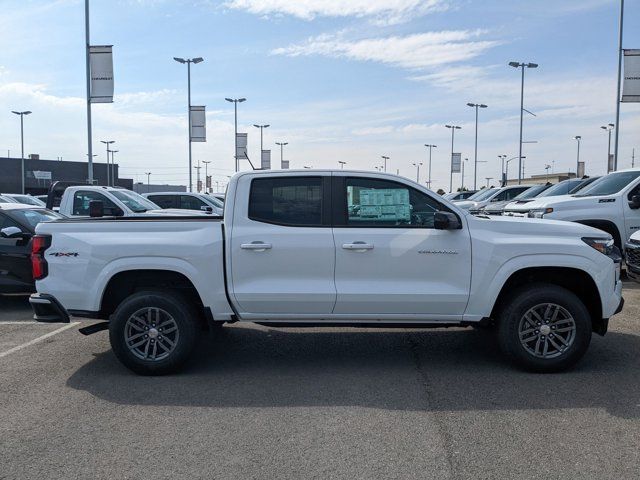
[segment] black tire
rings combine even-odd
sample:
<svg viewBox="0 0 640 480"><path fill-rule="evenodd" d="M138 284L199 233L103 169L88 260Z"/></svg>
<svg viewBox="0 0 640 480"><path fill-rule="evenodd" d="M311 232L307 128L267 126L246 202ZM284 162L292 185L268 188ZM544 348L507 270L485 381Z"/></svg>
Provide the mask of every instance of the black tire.
<svg viewBox="0 0 640 480"><path fill-rule="evenodd" d="M539 283L519 288L513 292L512 299L504 304L498 316L498 334L500 347L504 354L521 367L529 371L549 373L565 370L577 363L585 353L590 343L592 334L592 324L589 312L581 300L573 293L557 285ZM570 319L553 321L554 306L550 313L540 315L540 312L550 312L546 309L549 304L559 306L557 318L570 317ZM529 320L525 320L525 315L537 306L540 310L526 316L535 321L535 327ZM550 358L542 357L545 343L549 349L548 356L557 355ZM525 340L535 337L524 345L520 338L521 331ZM574 322L573 333L560 331L572 329L571 320ZM569 345L562 344L561 339ZM542 321L538 322L540 316ZM540 329L535 328L540 325Z"/></svg>
<svg viewBox="0 0 640 480"><path fill-rule="evenodd" d="M195 347L198 329L198 318L194 311L183 297L173 293L148 291L136 293L128 297L120 304L111 318L109 328L109 335L111 346L116 356L127 368L140 375L162 375L175 372L185 363ZM161 322L150 331L151 326L147 321L152 322L157 318ZM127 343L127 335L140 337ZM140 340L146 342L141 346L133 348ZM162 331L163 325L167 325L165 338ZM151 352L158 357L153 360ZM145 347L149 352L143 351ZM153 336L153 340L148 338Z"/></svg>

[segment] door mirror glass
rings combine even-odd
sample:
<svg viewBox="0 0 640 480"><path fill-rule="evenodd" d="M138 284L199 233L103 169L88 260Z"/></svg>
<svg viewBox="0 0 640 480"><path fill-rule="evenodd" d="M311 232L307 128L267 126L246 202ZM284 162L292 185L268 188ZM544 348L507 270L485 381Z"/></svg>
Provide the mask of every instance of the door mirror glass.
<svg viewBox="0 0 640 480"><path fill-rule="evenodd" d="M448 212L437 211L434 215L434 228L440 230L453 230L462 228L459 220L455 214Z"/></svg>
<svg viewBox="0 0 640 480"><path fill-rule="evenodd" d="M21 229L17 227L13 226L9 226L4 228L0 230L0 236L3 238L14 239L18 239L23 238L24 235Z"/></svg>

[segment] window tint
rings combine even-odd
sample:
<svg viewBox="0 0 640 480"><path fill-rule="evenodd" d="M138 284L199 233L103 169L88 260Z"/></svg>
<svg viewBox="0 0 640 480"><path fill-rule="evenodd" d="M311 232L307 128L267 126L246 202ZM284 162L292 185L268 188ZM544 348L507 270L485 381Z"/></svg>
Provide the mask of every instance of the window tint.
<svg viewBox="0 0 640 480"><path fill-rule="evenodd" d="M180 198L180 207L178 207L182 209L195 210L201 210L201 207L209 206L205 202L195 196L181 195Z"/></svg>
<svg viewBox="0 0 640 480"><path fill-rule="evenodd" d="M159 206L163 209L174 208L174 202L175 196L169 195L151 195L147 197L151 200L151 201Z"/></svg>
<svg viewBox="0 0 640 480"><path fill-rule="evenodd" d="M468 196L468 200L473 201L482 201L487 199L492 195L499 189L496 188L489 188L485 189L482 189L477 192L469 197Z"/></svg>
<svg viewBox="0 0 640 480"><path fill-rule="evenodd" d="M395 227L395 226L433 228L435 212L440 209L440 204L429 196L402 184L390 181L360 178L348 178L346 182L347 218L347 226L354 226Z"/></svg>
<svg viewBox="0 0 640 480"><path fill-rule="evenodd" d="M588 196L611 195L620 191L640 176L640 171L627 171L612 173L602 177L595 181L589 186L579 192L576 196Z"/></svg>
<svg viewBox="0 0 640 480"><path fill-rule="evenodd" d="M513 199L530 188L531 187L520 187L518 188L514 188L505 190L498 196L502 196L501 200L511 200Z"/></svg>
<svg viewBox="0 0 640 480"><path fill-rule="evenodd" d="M272 178L256 179L252 180L249 202L249 219L291 226L322 226L322 179L318 177L289 177L287 178Z"/></svg>
<svg viewBox="0 0 640 480"><path fill-rule="evenodd" d="M74 194L73 203L73 210L72 215L83 216L89 216L89 203L92 201L102 201L106 216L113 215L122 210L104 195L98 192L86 191L79 191Z"/></svg>

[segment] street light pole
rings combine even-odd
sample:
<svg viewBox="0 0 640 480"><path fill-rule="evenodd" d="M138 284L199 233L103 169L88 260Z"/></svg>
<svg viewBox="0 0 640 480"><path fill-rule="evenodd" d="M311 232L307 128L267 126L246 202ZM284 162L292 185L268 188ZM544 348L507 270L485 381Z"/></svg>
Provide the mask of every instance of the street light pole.
<svg viewBox="0 0 640 480"><path fill-rule="evenodd" d="M431 170L432 152L432 148L437 148L437 145L427 144L424 146L429 148L429 153L428 174L428 188L431 189Z"/></svg>
<svg viewBox="0 0 640 480"><path fill-rule="evenodd" d="M494 179L492 178L494 177L485 177L487 181L487 188L489 188L490 180Z"/></svg>
<svg viewBox="0 0 640 480"><path fill-rule="evenodd" d="M461 129L462 127L454 125L445 125L445 127L451 129L452 134L451 147L450 171L450 186L449 193L453 192L452 191L453 166L454 143L454 138L455 130L457 129Z"/></svg>
<svg viewBox="0 0 640 480"><path fill-rule="evenodd" d="M505 160L507 156L507 155L502 154L504 155L498 155L498 157L501 161L501 186L505 186L506 184L505 171Z"/></svg>
<svg viewBox="0 0 640 480"><path fill-rule="evenodd" d="M235 165L235 172L239 172L239 160L237 154L237 146L238 148L237 141L238 128L237 115L237 107L238 103L246 102L246 98L233 99L231 98L225 98L225 100L231 103L234 103L234 116L235 136L234 141L235 149L234 153Z"/></svg>
<svg viewBox="0 0 640 480"><path fill-rule="evenodd" d="M344 165L348 162L342 161L338 161L339 166L340 164L341 169L344 169Z"/></svg>
<svg viewBox="0 0 640 480"><path fill-rule="evenodd" d="M193 168L197 170L196 186L197 192L198 193L200 193L200 184L201 186L200 177L200 170L202 167L200 166L200 162L198 162L198 166L194 166Z"/></svg>
<svg viewBox="0 0 640 480"><path fill-rule="evenodd" d="M390 158L391 157L382 155L381 157L384 161L384 172L388 171L387 170L387 162Z"/></svg>
<svg viewBox="0 0 640 480"><path fill-rule="evenodd" d="M619 134L620 124L620 103L622 68L623 50L622 46L623 42L623 31L624 9L624 0L621 0L620 10L619 31L618 65L617 87L616 106L616 124L614 154L614 161L613 170L617 171L618 159Z"/></svg>
<svg viewBox="0 0 640 480"><path fill-rule="evenodd" d="M601 130L602 129L608 132L608 145L607 166L607 173L610 173L611 171L609 163L609 159L611 155L611 133L615 126L613 123L610 123L605 126L601 126ZM615 161L614 164L615 166Z"/></svg>
<svg viewBox="0 0 640 480"><path fill-rule="evenodd" d="M522 175L522 164L523 126L524 100L524 90L525 68L537 68L539 64L532 63L528 63L510 62L508 65L515 68L521 68L521 94L520 117L519 149L519 157L518 180L518 184L521 185Z"/></svg>
<svg viewBox="0 0 640 480"><path fill-rule="evenodd" d="M33 113L30 111L12 111L12 113L20 116L21 145L21 193L25 195L25 174L24 153L24 131L23 120L24 116Z"/></svg>
<svg viewBox="0 0 640 480"><path fill-rule="evenodd" d="M110 141L112 140L106 141L102 141L100 142L106 145L107 165L107 186L111 185L110 180L110 176L109 157L110 150L109 148L110 144L115 143L115 141Z"/></svg>
<svg viewBox="0 0 640 480"><path fill-rule="evenodd" d="M506 160L505 165L506 165L505 174L505 187L508 182L508 171L509 163L513 160L520 158L521 157L516 156ZM523 156L522 159L525 159L526 157L527 156Z"/></svg>
<svg viewBox="0 0 640 480"><path fill-rule="evenodd" d="M471 103L467 103L467 106L475 108L475 138L474 161L474 190L478 189L477 188L477 168L478 158L477 154L478 148L478 114L479 108L487 108L488 106L484 104Z"/></svg>
<svg viewBox="0 0 640 480"><path fill-rule="evenodd" d="M417 163L413 163L413 167L414 165L417 169L417 171L416 182L418 183L420 182L419 177L420 166L424 164L421 162Z"/></svg>
<svg viewBox="0 0 640 480"><path fill-rule="evenodd" d="M89 184L93 185L93 161L92 144L91 93L91 80L90 57L90 21L89 0L85 0L85 50L86 84L86 96L87 118L88 158L88 178Z"/></svg>
<svg viewBox="0 0 640 480"><path fill-rule="evenodd" d="M579 167L580 161L580 152L581 136L578 135L573 138L577 141L577 149L576 178L578 178Z"/></svg>
<svg viewBox="0 0 640 480"><path fill-rule="evenodd" d="M263 129L266 128L267 128L271 125L267 124L263 125L254 124L253 126L260 129L260 159L262 159L263 143Z"/></svg>
<svg viewBox="0 0 640 480"><path fill-rule="evenodd" d="M145 175L147 175L147 192L145 193L150 193L150 178L151 172L146 172Z"/></svg>
<svg viewBox="0 0 640 480"><path fill-rule="evenodd" d="M283 147L286 145L288 145L288 142L275 142L277 146L278 145L279 145L281 150L281 169L283 165Z"/></svg>
<svg viewBox="0 0 640 480"><path fill-rule="evenodd" d="M198 57L191 59L185 59L178 57L173 57L173 59L179 63L183 64L187 63L188 83L188 155L189 184L189 191L192 192L192 141L191 132L192 128L191 121L191 81L190 68L192 63L195 64L199 63L203 61L203 57Z"/></svg>
<svg viewBox="0 0 640 480"><path fill-rule="evenodd" d="M212 162L210 161L202 161L203 164L205 164L205 193L211 193L207 190L209 190L207 186L208 176L208 164Z"/></svg>

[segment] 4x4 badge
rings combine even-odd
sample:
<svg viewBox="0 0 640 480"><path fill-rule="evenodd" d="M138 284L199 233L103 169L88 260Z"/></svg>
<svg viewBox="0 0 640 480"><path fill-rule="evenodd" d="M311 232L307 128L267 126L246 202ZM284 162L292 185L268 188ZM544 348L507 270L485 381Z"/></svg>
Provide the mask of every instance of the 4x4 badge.
<svg viewBox="0 0 640 480"><path fill-rule="evenodd" d="M60 257L78 257L79 255L79 253L75 252L54 252L49 254L51 255L49 256Z"/></svg>

